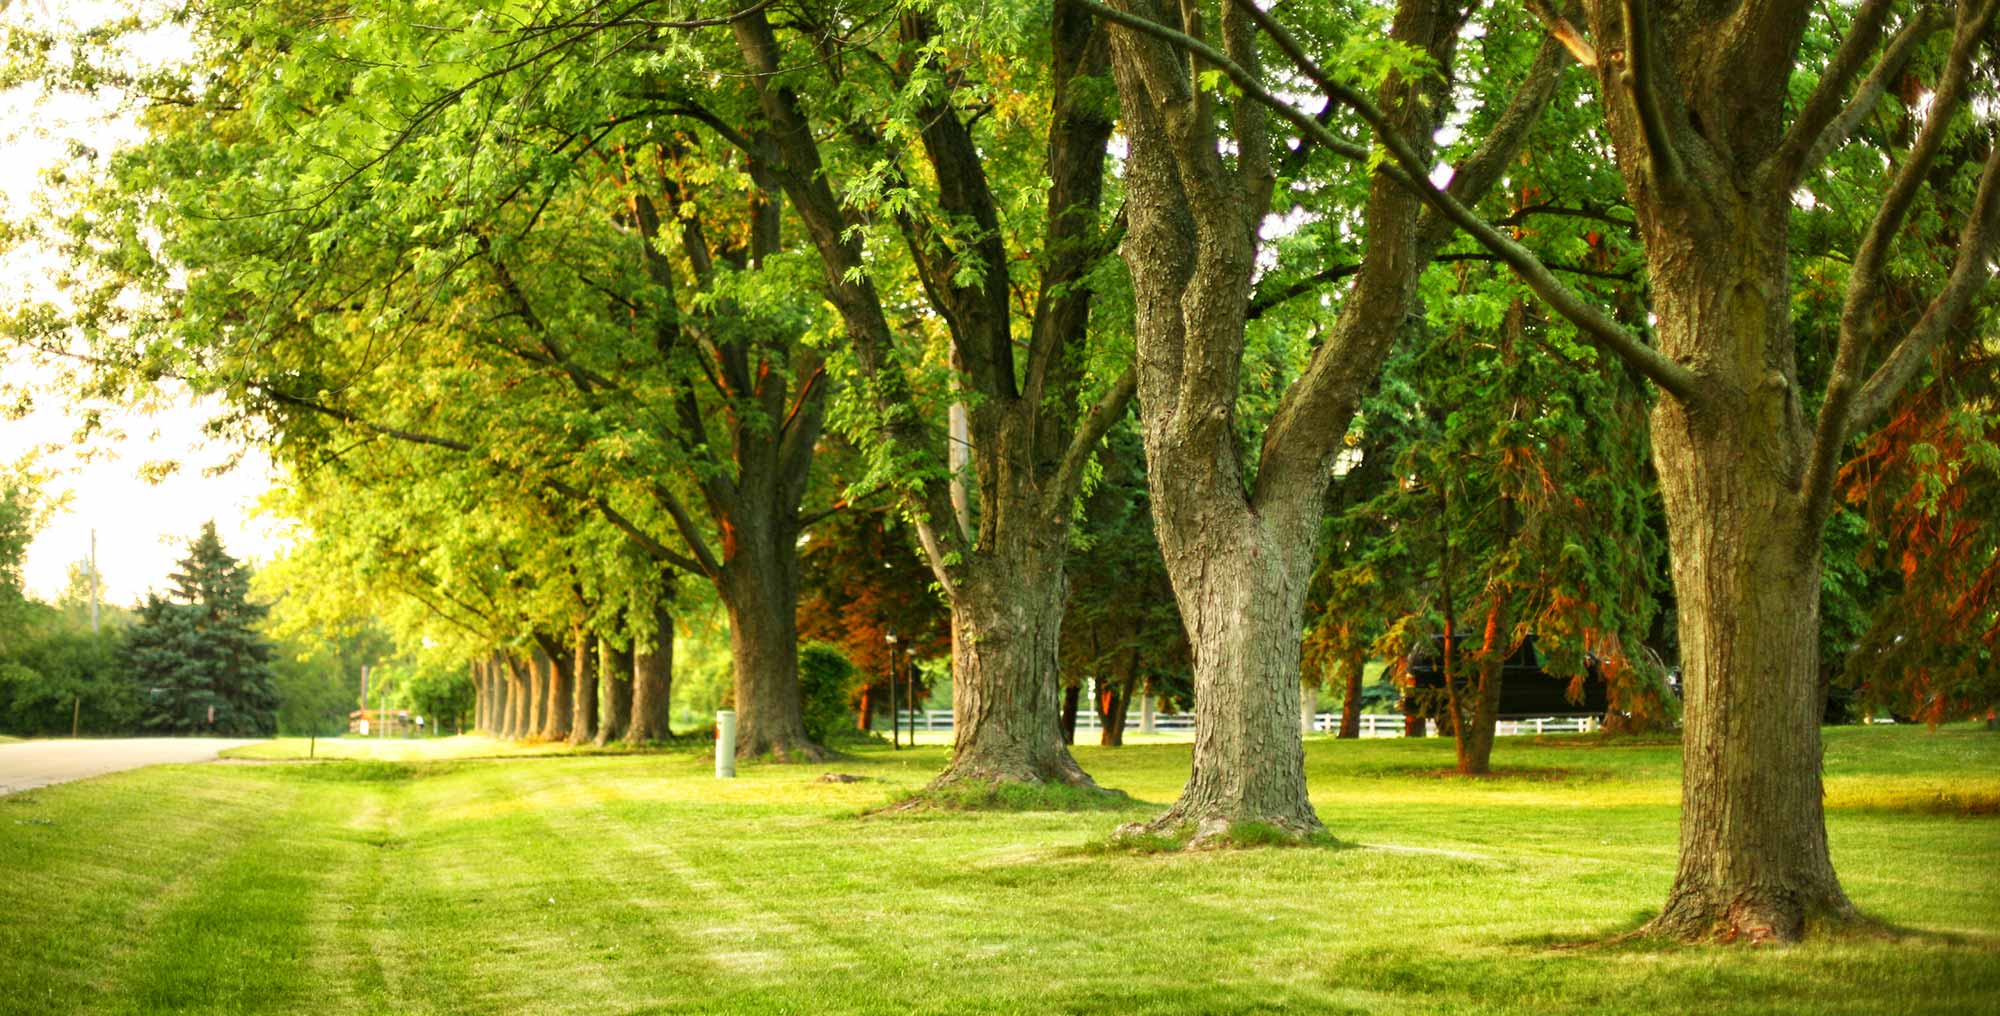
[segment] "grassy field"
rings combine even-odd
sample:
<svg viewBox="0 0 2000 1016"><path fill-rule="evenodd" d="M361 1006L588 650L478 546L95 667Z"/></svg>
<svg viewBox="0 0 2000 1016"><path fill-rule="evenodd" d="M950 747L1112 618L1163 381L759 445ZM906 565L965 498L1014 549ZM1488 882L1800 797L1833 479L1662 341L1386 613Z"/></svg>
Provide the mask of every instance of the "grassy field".
<svg viewBox="0 0 2000 1016"><path fill-rule="evenodd" d="M1495 755L1505 774L1475 783L1439 775L1451 758L1447 741L1308 742L1313 797L1340 847L1144 855L1103 851L1108 832L1171 801L1186 773L1187 745L1078 749L1088 770L1138 799L1129 811L863 815L937 770L941 749L873 750L818 767L744 766L742 779L719 784L696 753L494 758L498 744L469 738L426 743L420 758L164 766L0 799L0 1011L30 1013L1111 1013L1992 1012L2000 998L2000 736L1971 728L1829 730L1828 807L1835 861L1856 904L1904 932L1762 949L1589 944L1635 926L1662 900L1674 862L1678 750L1672 743L1503 741ZM863 775L859 783L820 782L827 771Z"/></svg>

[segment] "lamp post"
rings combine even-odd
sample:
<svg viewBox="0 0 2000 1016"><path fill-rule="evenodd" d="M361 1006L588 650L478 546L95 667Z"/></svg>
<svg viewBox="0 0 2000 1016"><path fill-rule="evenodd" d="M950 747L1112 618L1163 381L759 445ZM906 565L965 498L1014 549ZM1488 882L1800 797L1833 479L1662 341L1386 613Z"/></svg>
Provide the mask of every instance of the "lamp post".
<svg viewBox="0 0 2000 1016"><path fill-rule="evenodd" d="M889 647L888 670L888 680L891 704L892 736L892 750L900 750L900 715L896 707L897 698L896 691L896 661L897 637L892 629L885 636L885 641Z"/></svg>

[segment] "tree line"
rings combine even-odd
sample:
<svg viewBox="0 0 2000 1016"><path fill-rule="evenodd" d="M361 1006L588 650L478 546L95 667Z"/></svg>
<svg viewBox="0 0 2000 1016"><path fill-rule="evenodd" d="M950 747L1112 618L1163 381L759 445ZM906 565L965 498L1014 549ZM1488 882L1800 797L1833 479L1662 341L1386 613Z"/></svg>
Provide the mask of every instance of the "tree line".
<svg viewBox="0 0 2000 1016"><path fill-rule="evenodd" d="M483 727L576 740L601 668L633 666L632 702L603 707L629 730L670 643L676 605L710 597L726 617L745 755L818 759L799 679L801 564L845 517L891 509L948 620L956 744L937 782L1092 784L1061 734L1064 659L1088 633L1092 668L1138 675L1188 671L1199 729L1186 790L1150 828L1208 842L1247 822L1313 836L1298 722L1302 677L1354 681L1367 654L1397 659L1442 627L1450 720L1471 769L1485 764L1501 660L1538 632L1560 667L1600 659L1640 713L1677 666L1686 757L1680 871L1654 931L1686 937L1797 938L1808 920L1851 915L1825 847L1818 730L1832 661L1931 719L1993 701L1994 548L1993 273L2000 167L1993 127L1996 1L1665 5L1633 0L1479 6L1424 0L1265 9L1250 1L576 3L536 9L268 6L178 13L194 56L172 67L134 66L112 33L13 40L15 79L133 95L145 140L87 158L43 232L69 252L68 307L23 310L12 330L71 363L90 392L139 391L168 376L228 398L237 427L272 446L325 565L408 599L452 629L477 672ZM1120 560L1095 540L1135 517L1092 496L1123 475L1154 549Z"/></svg>

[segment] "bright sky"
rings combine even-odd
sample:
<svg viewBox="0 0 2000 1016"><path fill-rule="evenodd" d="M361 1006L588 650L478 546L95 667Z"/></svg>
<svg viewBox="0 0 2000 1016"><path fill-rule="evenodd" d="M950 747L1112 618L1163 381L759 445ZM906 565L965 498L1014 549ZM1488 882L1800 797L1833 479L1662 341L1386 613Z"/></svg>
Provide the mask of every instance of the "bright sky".
<svg viewBox="0 0 2000 1016"><path fill-rule="evenodd" d="M81 421L58 394L43 394L25 419L0 419L0 466L34 456L39 467L55 473L49 492L68 500L29 550L24 572L31 593L52 598L66 585L68 565L87 558L94 529L106 603L131 604L149 589L165 590L167 575L203 522L214 520L225 546L239 558L268 559L281 544L282 520L252 518L257 500L272 483L271 465L261 452L206 438L201 428L215 407L181 391L160 391L167 408L151 413L117 410L106 413L107 431L80 445L72 440ZM37 106L30 95L0 92L0 194L8 219L32 213L41 172L61 156L65 138L76 137L105 149L133 135L130 125L104 121L104 109L82 101ZM52 286L53 259L47 251L24 251L0 261L0 300L59 298ZM117 9L109 4L20 0L0 20L45 24L58 17L70 22L99 20ZM0 336L0 369L8 382L39 381L50 376L9 353L7 336ZM157 484L140 478L143 465L173 461L180 467ZM156 39L158 59L171 59L179 48L173 38ZM213 477L205 474L242 452L236 467Z"/></svg>

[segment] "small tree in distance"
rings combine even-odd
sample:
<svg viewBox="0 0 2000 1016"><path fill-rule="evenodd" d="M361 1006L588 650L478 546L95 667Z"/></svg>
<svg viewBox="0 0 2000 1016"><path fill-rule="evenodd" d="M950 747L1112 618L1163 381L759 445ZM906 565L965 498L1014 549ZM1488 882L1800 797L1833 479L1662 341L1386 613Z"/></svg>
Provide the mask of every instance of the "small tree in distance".
<svg viewBox="0 0 2000 1016"><path fill-rule="evenodd" d="M167 599L150 593L126 639L123 656L144 700L142 725L153 732L180 734L268 735L274 730L276 698L273 690L272 647L254 628L267 609L248 600L250 570L225 551L211 521L190 545L190 551L170 578L174 586Z"/></svg>

